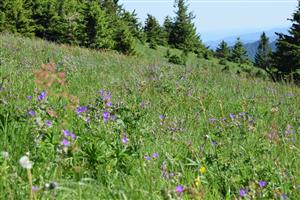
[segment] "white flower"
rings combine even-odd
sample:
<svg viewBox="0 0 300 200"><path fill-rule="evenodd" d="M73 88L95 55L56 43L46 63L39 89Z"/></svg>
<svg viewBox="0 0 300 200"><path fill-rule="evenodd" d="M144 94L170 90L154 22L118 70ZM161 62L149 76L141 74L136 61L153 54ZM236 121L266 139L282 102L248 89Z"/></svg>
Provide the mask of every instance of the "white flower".
<svg viewBox="0 0 300 200"><path fill-rule="evenodd" d="M5 151L3 151L2 150L1 155L5 160L8 160L9 158L9 153Z"/></svg>
<svg viewBox="0 0 300 200"><path fill-rule="evenodd" d="M33 162L30 161L28 157L29 156L22 156L19 161L20 165L24 168L27 169L31 169L33 165Z"/></svg>

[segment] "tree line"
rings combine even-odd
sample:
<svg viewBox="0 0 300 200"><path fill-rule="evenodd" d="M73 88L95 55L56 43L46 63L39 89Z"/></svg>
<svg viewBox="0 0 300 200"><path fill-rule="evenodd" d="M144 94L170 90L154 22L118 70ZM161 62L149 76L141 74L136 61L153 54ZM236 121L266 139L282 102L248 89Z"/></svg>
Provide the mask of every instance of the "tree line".
<svg viewBox="0 0 300 200"><path fill-rule="evenodd" d="M118 0L2 0L0 3L0 32L7 31L14 33L18 33L28 36L34 36L59 43L63 43L97 49L113 49L121 52L125 54L134 54L136 42L139 41L144 44L148 44L150 48L156 49L158 45L165 46L182 50L185 55L189 52L193 52L200 56L206 57L212 53L202 42L193 22L195 17L192 12L188 11L187 0L175 0L175 17L167 16L161 26L157 19L152 15L148 14L144 24L140 23L135 12L127 12L118 2ZM293 24L287 35L278 33L277 47L275 53L271 50L268 38L264 32L261 37L257 53L255 57L255 65L262 68L270 74L274 80L288 76L292 76L296 80L300 78L300 0L298 0L298 6L291 20ZM231 49L223 40L213 54L218 58L242 64L250 63L247 52L239 38Z"/></svg>

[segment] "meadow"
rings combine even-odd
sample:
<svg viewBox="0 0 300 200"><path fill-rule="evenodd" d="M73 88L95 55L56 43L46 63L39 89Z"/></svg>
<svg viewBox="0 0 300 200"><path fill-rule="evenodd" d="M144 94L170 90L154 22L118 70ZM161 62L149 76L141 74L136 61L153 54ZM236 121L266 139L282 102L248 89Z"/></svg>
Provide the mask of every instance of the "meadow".
<svg viewBox="0 0 300 200"><path fill-rule="evenodd" d="M166 49L162 47L154 50L139 46L137 56L125 56L112 51L97 51L64 45L58 45L38 39L30 39L1 33L0 41L0 199L166 199L300 199L300 88L290 83L277 83L244 73L236 73L236 67L229 63L230 70L225 70L216 58L207 60L190 55L186 66L169 64L163 55Z"/></svg>

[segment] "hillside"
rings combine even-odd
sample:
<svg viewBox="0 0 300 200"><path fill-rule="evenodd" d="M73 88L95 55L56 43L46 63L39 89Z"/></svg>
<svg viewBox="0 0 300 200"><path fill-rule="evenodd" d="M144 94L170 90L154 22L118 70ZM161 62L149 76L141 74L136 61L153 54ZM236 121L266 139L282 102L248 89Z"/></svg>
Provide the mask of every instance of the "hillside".
<svg viewBox="0 0 300 200"><path fill-rule="evenodd" d="M256 55L259 44L259 41L255 41L257 42L249 43L245 44L244 46L247 51L249 58L253 61L254 61L255 55ZM273 52L274 51L276 50L276 41L274 41L270 43L270 46Z"/></svg>
<svg viewBox="0 0 300 200"><path fill-rule="evenodd" d="M300 120L300 89L292 84L275 83L255 77L247 73L236 73L238 65L227 63L230 69L226 71L217 59L206 60L190 55L186 66L172 65L163 57L167 49L159 46L157 51L139 44L136 56L125 56L113 51L98 51L46 42L40 39L30 39L4 34L0 34L0 183L0 199L177 199L236 199L240 198L257 199L278 199L283 198L300 199L300 170L300 138L299 134Z"/></svg>

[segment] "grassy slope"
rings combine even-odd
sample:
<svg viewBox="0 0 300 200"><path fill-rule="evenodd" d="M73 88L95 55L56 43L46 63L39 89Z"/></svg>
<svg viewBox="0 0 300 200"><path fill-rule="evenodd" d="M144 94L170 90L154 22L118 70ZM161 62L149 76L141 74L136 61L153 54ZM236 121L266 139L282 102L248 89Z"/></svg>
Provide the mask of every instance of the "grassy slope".
<svg viewBox="0 0 300 200"><path fill-rule="evenodd" d="M28 195L28 183L25 170L20 167L18 159L28 151L33 162L33 184L42 187L46 182L55 181L60 185L57 190L46 193L41 190L37 193L38 198L77 199L161 199L169 197L176 198L234 199L239 196L239 188L248 189L248 197L265 199L276 198L285 193L292 199L300 199L300 169L300 146L299 127L300 103L300 89L292 85L278 84L228 72L221 73L222 66L218 66L216 60L210 61L191 58L186 67L167 64L161 55L165 50L161 47L156 51L139 46L143 58L122 56L113 52L99 52L73 47L55 45L39 40L33 40L7 35L0 35L0 77L9 76L0 93L0 150L9 152L10 160L0 159L0 199L25 199ZM69 109L69 95L77 96L80 105L91 105L100 89L111 90L114 107L112 111L117 113L119 120L103 123L102 118L103 109L97 108L100 113L92 114L90 110L82 116L90 115L92 121L88 124L74 113L74 108ZM48 95L46 102L36 102L36 86L33 72L49 60L57 64L58 70L66 72L67 85L62 87L57 86L47 89ZM62 129L69 129L77 135L67 153L58 152L61 148ZM47 129L36 122L51 119L54 123L52 128ZM176 185L183 185L187 190L182 194L176 194L175 189ZM168 174L173 172L174 176L167 178L163 176L162 167L166 163ZM57 118L48 116L43 110L55 110L58 114ZM257 183L260 179L268 182L267 188L259 189ZM159 154L158 158L147 161L144 157L155 152ZM121 138L125 131L129 141L127 145L122 145ZM247 113L243 116L230 119L229 113ZM30 117L26 114L29 109L35 109L36 117ZM63 91L67 96L60 98L54 95ZM207 170L204 174L200 174L199 169L203 165ZM200 186L194 183L199 174L201 182ZM33 95L35 100L27 101L26 95ZM161 114L167 115L165 120L158 119ZM145 101L145 108L141 108L140 103ZM209 118L216 118L216 122L210 122ZM43 138L37 143L37 137ZM224 117L228 118L223 122Z"/></svg>

